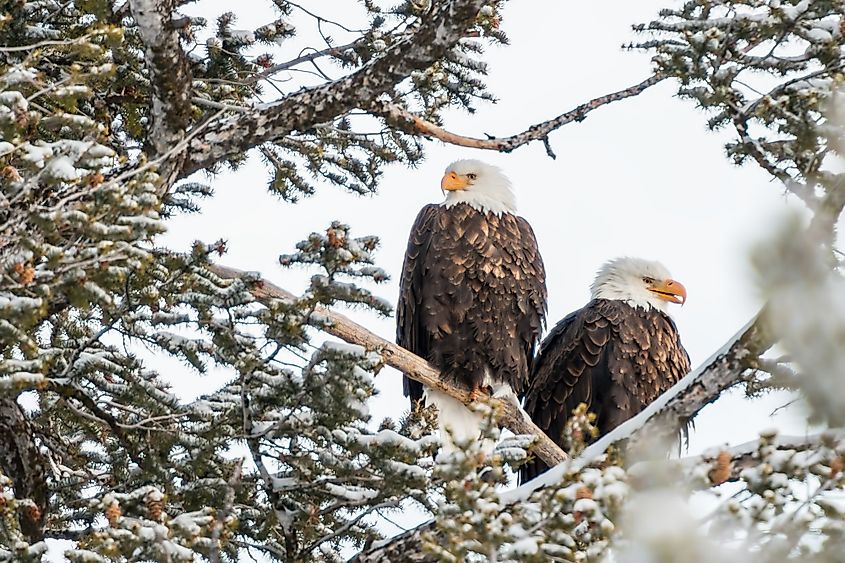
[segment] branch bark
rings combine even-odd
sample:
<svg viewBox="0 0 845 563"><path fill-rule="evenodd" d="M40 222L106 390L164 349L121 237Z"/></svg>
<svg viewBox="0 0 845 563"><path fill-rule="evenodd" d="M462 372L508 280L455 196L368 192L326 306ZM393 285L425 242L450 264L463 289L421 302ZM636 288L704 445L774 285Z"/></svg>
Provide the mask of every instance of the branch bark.
<svg viewBox="0 0 845 563"><path fill-rule="evenodd" d="M303 131L347 113L352 110L369 108L378 97L406 78L413 70L423 70L444 56L466 32L486 0L451 0L434 6L430 14L412 36L389 47L384 54L349 76L318 87L306 89L286 97L278 102L213 123L203 133L192 141L180 176L184 177L198 170L209 167L218 162L241 154L265 142L283 137L295 131ZM153 0L133 0L141 3Z"/></svg>
<svg viewBox="0 0 845 563"><path fill-rule="evenodd" d="M434 521L430 520L418 526L395 536L384 542L379 542L357 554L346 562L349 563L378 563L386 561L419 562L432 561L431 557L424 553L422 547L422 533L434 531Z"/></svg>
<svg viewBox="0 0 845 563"><path fill-rule="evenodd" d="M741 375L748 369L754 369L758 356L774 344L774 337L766 322L765 308L703 364L684 378L638 415L624 423L587 448L580 456L562 463L536 478L514 489L500 494L500 501L503 506L523 501L536 490L563 482L567 474L577 471L593 462L613 444L632 445L645 438L665 443L677 436L678 429L708 404L714 401L726 389L741 381ZM357 563L383 560L391 554L402 553L407 546L412 552L419 549L422 533L432 529L434 522L429 521L358 555L350 561ZM750 443L738 446L732 456L736 456L736 476L744 465L752 460L754 454Z"/></svg>
<svg viewBox="0 0 845 563"><path fill-rule="evenodd" d="M0 401L0 471L11 479L14 488L15 498L20 500L29 499L34 504L24 507L19 516L20 531L33 543L43 539L44 525L48 512L49 492L47 484L48 465L35 440L33 430L25 414L14 398L2 397Z"/></svg>
<svg viewBox="0 0 845 563"><path fill-rule="evenodd" d="M553 131L571 122L584 120L590 112L604 105L640 94L648 88L664 80L665 76L656 74L633 86L613 93L598 97L552 119L531 126L523 132L507 137L490 137L486 139L475 138L452 133L411 113L397 105L385 102L376 102L373 113L384 118L388 124L399 128L408 133L436 138L448 144L478 149L492 150L502 152L510 152L533 141L544 141L550 158L556 157L549 147L547 137Z"/></svg>
<svg viewBox="0 0 845 563"><path fill-rule="evenodd" d="M409 377L429 387L443 392L468 405L472 404L469 391L454 386L440 379L440 373L425 360L397 345L387 341L339 313L327 308L320 308L317 313L326 319L326 332L347 342L360 345L368 350L379 352L386 364L404 373ZM533 423L528 415L513 401L491 398L490 403L498 412L499 422L516 434L528 434L536 436L537 441L533 451L540 458L549 465L556 465L569 457L558 446ZM250 290L256 300L265 304L274 299L291 302L297 299L295 295L265 280L250 284ZM211 265L207 268L213 273L223 279L242 279L247 272L219 265Z"/></svg>
<svg viewBox="0 0 845 563"><path fill-rule="evenodd" d="M175 0L129 0L132 15L138 26L139 35L145 46L146 65L150 74L151 87L150 126L146 150L150 159L163 155L182 140L190 120L191 108L190 97L191 75L188 63L180 44L178 33L171 23L172 15L175 8ZM166 190L175 180L185 158L185 150L160 164L159 173L162 177L162 188Z"/></svg>

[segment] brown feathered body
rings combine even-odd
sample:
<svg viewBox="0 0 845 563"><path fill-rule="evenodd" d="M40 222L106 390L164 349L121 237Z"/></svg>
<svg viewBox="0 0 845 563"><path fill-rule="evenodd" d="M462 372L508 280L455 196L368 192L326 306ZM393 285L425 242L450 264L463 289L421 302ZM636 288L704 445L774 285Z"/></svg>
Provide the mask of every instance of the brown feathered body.
<svg viewBox="0 0 845 563"><path fill-rule="evenodd" d="M520 396L527 387L530 363L542 330L546 304L546 295L544 267L532 229L524 219L513 214L480 211L465 202L449 206L431 204L421 210L411 230L400 283L400 293L397 311L397 343L427 360L440 370L443 378L469 389L506 383ZM404 391L414 404L423 397L423 386L405 376Z"/></svg>
<svg viewBox="0 0 845 563"><path fill-rule="evenodd" d="M594 299L586 306L562 319L542 342L532 369L531 384L526 396L525 409L535 423L553 440L562 446L564 426L573 410L582 402L597 416L596 425L601 435L605 434L637 414L690 371L690 358L681 343L676 325L668 315L659 310L630 305L622 300ZM540 460L534 460L522 468L521 481L530 479L548 469Z"/></svg>

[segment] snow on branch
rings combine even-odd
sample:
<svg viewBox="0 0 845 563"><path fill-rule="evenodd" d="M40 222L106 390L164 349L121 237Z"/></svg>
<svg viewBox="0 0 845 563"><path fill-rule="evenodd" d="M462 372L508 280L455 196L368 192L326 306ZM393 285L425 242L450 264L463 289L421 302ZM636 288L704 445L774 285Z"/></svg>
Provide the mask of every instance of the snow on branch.
<svg viewBox="0 0 845 563"><path fill-rule="evenodd" d="M619 91L598 97L552 119L531 126L521 133L505 137L490 137L483 139L469 137L450 132L431 122L418 117L397 105L383 102L377 104L373 113L382 117L391 125L398 127L408 133L436 138L445 143L465 147L503 152L510 152L533 141L543 141L549 156L553 159L557 157L552 150L548 141L548 135L553 131L571 122L584 120L590 112L604 105L637 95L667 77L657 74L635 85Z"/></svg>
<svg viewBox="0 0 845 563"><path fill-rule="evenodd" d="M316 313L323 319L326 332L345 341L379 353L383 359L384 363L404 373L409 377L429 387L443 392L468 405L472 404L469 391L452 385L440 378L439 372L425 360L397 345L387 341L344 316L327 308L318 308ZM518 406L514 397L514 401L491 398L489 403L499 414L499 422L516 434L534 435L538 439L532 451L548 465L556 465L567 459L567 455L546 435L533 423L527 413ZM249 288L256 300L265 304L273 299L291 302L297 299L295 295L263 279L256 281L249 281ZM209 265L208 269L216 275L224 279L243 279L247 272L219 265ZM250 275L248 280L255 280L254 276Z"/></svg>
<svg viewBox="0 0 845 563"><path fill-rule="evenodd" d="M281 100L213 123L199 136L193 140L181 173L181 178L226 159L237 156L265 142L281 138L295 131L304 131L343 115L354 109L367 108L382 94L388 91L416 70L423 70L444 56L464 36L486 0L452 0L435 5L413 34L387 48L382 55L349 76L317 87L304 89ZM135 0L140 2L153 0Z"/></svg>
<svg viewBox="0 0 845 563"><path fill-rule="evenodd" d="M163 155L181 140L190 119L191 106L190 99L191 76L187 61L179 41L178 33L171 21L175 5L175 0L129 0L132 15L138 26L139 35L145 46L145 57L150 76L152 95L150 110L151 122L147 150L152 158ZM165 169L158 170L166 176L180 168L179 163L164 164Z"/></svg>

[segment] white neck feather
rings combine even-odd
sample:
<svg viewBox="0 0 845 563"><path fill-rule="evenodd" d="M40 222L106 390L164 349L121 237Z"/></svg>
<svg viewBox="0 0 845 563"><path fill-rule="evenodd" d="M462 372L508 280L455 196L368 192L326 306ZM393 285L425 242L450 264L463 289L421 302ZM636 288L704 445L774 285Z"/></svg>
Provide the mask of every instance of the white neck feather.
<svg viewBox="0 0 845 563"><path fill-rule="evenodd" d="M497 215L504 213L516 214L516 203L515 196L508 185L506 189L494 194L487 191L476 191L475 188L471 190L451 191L447 193L446 198L442 205L448 208L460 203L465 203L477 210L481 212L491 212Z"/></svg>

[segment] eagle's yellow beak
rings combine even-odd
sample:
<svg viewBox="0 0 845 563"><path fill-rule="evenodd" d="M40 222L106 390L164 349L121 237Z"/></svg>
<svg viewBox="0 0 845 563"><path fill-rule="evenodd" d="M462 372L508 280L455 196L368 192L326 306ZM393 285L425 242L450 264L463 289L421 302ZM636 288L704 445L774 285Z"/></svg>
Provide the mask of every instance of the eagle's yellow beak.
<svg viewBox="0 0 845 563"><path fill-rule="evenodd" d="M685 287L678 281L672 279L658 280L653 283L647 288L661 299L674 303L683 305L686 302L687 294Z"/></svg>
<svg viewBox="0 0 845 563"><path fill-rule="evenodd" d="M459 175L453 171L444 175L441 181L441 189L451 191L466 189L469 184L469 181L466 176Z"/></svg>

